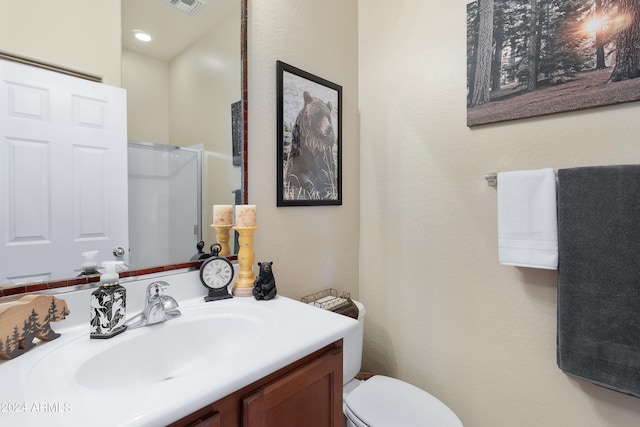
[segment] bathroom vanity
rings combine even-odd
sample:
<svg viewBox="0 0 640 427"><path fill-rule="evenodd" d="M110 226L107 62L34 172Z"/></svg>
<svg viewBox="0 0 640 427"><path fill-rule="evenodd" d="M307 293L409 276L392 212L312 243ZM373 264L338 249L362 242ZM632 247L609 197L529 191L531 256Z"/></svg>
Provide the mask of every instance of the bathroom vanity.
<svg viewBox="0 0 640 427"><path fill-rule="evenodd" d="M45 424L75 426L283 426L294 425L319 426L342 425L342 406L343 338L359 327L356 320L304 304L281 296L269 301L257 301L250 297L204 302L206 291L199 283L197 271L190 271L161 278L171 284L166 293L179 301L181 316L163 323L126 331L110 339L94 340L89 338L89 289L56 295L66 300L71 314L55 328L62 336L54 341L41 343L16 359L0 362L0 421L0 425L40 426ZM146 287L157 277L122 283L127 289L127 316L134 316L142 309Z"/></svg>
<svg viewBox="0 0 640 427"><path fill-rule="evenodd" d="M342 425L342 339L329 345L233 393L170 425L170 427L196 426L201 427L222 427L241 426L245 427L274 426L282 427L291 426L321 427Z"/></svg>

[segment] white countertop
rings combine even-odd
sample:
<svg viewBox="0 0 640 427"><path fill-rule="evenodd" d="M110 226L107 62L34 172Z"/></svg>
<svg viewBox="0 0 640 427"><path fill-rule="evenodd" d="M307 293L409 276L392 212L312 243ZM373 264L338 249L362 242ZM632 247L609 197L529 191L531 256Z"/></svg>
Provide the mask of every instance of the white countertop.
<svg viewBox="0 0 640 427"><path fill-rule="evenodd" d="M25 427L49 425L82 426L153 426L164 425L177 420L345 336L358 327L356 320L313 307L281 296L269 301L257 301L253 298L236 298L205 303L202 297L207 293L198 280L198 272L190 272L162 278L172 285L166 292L178 300L183 316L165 323L186 321L194 313L234 310L251 314L258 321L263 318L269 327L267 333L242 344L244 350L219 362L213 362L202 369L186 370L184 374L163 381L102 389L83 386L76 381L76 370L90 354L96 355L119 342L136 339L136 334L150 333L152 328L162 328L163 324L132 330L107 340L89 339L89 297L91 289L58 295L67 301L72 314L65 320L50 326L63 336L53 341L39 344L28 352L12 360L0 362L0 425ZM125 283L127 290L127 313L129 318L141 311L145 286L152 280ZM69 348L74 348L74 354L66 354ZM216 334L215 328L211 328L210 334Z"/></svg>

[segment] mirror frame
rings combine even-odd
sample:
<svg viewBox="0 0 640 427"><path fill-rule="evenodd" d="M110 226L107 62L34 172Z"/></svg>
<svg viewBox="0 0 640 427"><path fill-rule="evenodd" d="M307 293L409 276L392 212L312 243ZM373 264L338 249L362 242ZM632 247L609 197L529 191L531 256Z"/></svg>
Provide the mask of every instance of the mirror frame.
<svg viewBox="0 0 640 427"><path fill-rule="evenodd" d="M242 123L242 143L243 147L242 158L242 197L244 205L248 203L248 52L247 48L248 16L248 0L241 0L241 33L240 37L241 79ZM48 291L52 293L71 291L64 288L92 285L100 281L100 274L77 278L63 279L52 281L6 287L0 284L0 298L35 292ZM187 261L182 263L157 266L121 272L120 276L125 282L135 277L184 269L198 269L202 261ZM228 259L237 259L237 255L230 255Z"/></svg>

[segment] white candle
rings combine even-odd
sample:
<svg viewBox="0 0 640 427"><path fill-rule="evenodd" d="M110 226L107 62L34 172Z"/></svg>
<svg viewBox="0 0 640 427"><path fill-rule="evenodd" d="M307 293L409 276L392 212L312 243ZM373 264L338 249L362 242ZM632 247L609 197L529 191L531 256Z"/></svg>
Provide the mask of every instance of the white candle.
<svg viewBox="0 0 640 427"><path fill-rule="evenodd" d="M236 227L256 227L256 205L236 205L235 224Z"/></svg>
<svg viewBox="0 0 640 427"><path fill-rule="evenodd" d="M213 205L213 225L232 225L233 209L232 205Z"/></svg>

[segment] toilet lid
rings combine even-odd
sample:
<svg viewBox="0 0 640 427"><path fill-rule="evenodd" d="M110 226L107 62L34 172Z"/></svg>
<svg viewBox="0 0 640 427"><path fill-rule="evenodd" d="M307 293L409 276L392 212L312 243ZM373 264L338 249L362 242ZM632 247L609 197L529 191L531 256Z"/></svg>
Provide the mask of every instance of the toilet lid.
<svg viewBox="0 0 640 427"><path fill-rule="evenodd" d="M379 427L395 427L399 426L408 427L462 427L462 424L458 418L446 405L430 394L412 385L390 377L376 375L361 384L345 398L345 414L356 426Z"/></svg>

